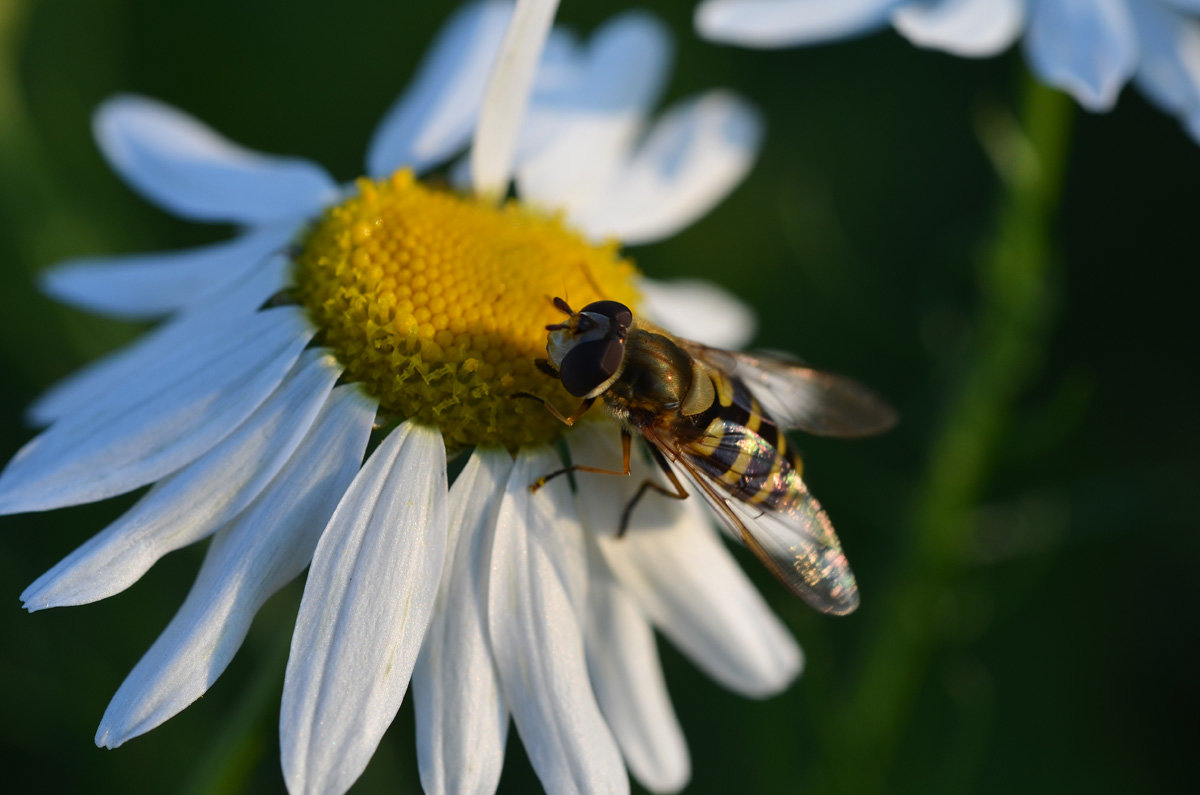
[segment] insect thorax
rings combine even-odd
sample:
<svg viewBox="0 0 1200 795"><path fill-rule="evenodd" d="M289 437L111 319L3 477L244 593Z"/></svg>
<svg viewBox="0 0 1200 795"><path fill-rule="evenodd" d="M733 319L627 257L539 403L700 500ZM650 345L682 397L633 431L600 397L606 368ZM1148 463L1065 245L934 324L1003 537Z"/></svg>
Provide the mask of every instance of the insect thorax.
<svg viewBox="0 0 1200 795"><path fill-rule="evenodd" d="M624 366L621 374L602 396L609 409L618 419L640 427L660 422L677 413L692 386L693 370L691 357L666 336L639 329L630 334L626 344Z"/></svg>

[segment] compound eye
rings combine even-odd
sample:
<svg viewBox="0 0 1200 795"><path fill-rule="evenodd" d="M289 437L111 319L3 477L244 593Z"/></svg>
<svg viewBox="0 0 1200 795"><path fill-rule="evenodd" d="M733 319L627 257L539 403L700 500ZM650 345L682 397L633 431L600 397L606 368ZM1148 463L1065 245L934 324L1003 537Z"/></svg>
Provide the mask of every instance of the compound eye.
<svg viewBox="0 0 1200 795"><path fill-rule="evenodd" d="M632 312L628 307L619 302L611 300L601 300L589 304L583 307L579 312L597 314L609 318L611 322L623 332L629 328L633 320Z"/></svg>
<svg viewBox="0 0 1200 795"><path fill-rule="evenodd" d="M560 377L565 388L575 397L584 397L602 385L618 371L624 354L624 342L619 340L601 339L576 344L563 358L560 369Z"/></svg>

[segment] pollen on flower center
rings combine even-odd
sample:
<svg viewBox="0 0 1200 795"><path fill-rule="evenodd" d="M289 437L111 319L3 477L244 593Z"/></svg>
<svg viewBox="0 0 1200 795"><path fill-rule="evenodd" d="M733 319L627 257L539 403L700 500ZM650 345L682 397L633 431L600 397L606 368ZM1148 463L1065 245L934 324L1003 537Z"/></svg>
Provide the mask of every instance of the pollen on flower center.
<svg viewBox="0 0 1200 795"><path fill-rule="evenodd" d="M535 369L534 359L545 356L546 325L562 319L550 299L559 295L578 305L606 297L635 306L634 266L619 256L615 243L595 247L555 218L548 218L514 202L498 207L482 200L422 185L405 169L382 181L358 180L358 194L327 211L309 232L296 259L296 293L320 331L319 339L338 356L350 380L361 382L388 413L437 425L450 448L481 444L519 445L554 440L563 426L535 401L511 398L514 392L532 392L569 411L574 402L558 382Z"/></svg>

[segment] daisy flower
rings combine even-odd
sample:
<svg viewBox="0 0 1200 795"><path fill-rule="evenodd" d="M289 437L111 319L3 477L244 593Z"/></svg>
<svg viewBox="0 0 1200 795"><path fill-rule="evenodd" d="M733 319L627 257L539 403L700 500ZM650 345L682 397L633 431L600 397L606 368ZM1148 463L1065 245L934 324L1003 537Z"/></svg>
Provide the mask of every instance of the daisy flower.
<svg viewBox="0 0 1200 795"><path fill-rule="evenodd" d="M821 43L870 33L889 25L914 44L965 57L988 57L1002 52L1021 36L1029 65L1042 80L1071 94L1085 109L1100 112L1112 109L1123 86L1131 80L1149 100L1179 118L1192 138L1200 142L1200 3L1195 0L843 0L705 0L696 10L696 25L701 34L713 40L755 47L775 47Z"/></svg>
<svg viewBox="0 0 1200 795"><path fill-rule="evenodd" d="M161 320L146 336L52 387L29 411L43 431L18 452L0 476L0 513L41 511L103 499L150 486L132 508L33 583L22 596L28 610L89 603L128 588L163 555L211 536L207 554L179 612L121 685L103 717L95 741L113 748L159 725L205 693L230 663L264 600L309 567L287 665L280 721L283 774L290 792L343 792L360 776L412 683L420 774L427 792L493 791L500 775L510 718L544 787L554 792L628 790L626 767L651 791L676 791L690 776L687 751L663 683L652 627L656 627L712 678L751 697L778 692L799 673L801 652L717 538L697 501L647 500L624 539L616 540L617 510L646 469L635 460L635 478L597 478L575 494L562 477L533 494L528 485L561 464L553 445L563 439L577 458L616 455L617 426L599 419L567 432L541 405L511 398L523 390L565 407L566 391L533 367L557 314L547 297L620 300L685 336L730 347L746 339L752 319L738 303L704 283L662 285L640 276L618 246L667 238L702 215L742 180L761 138L757 116L739 98L717 91L686 99L651 121L672 55L663 26L641 13L617 17L584 41L550 26L554 3L488 3L466 6L441 31L410 87L385 116L368 147L366 177L341 186L316 164L243 149L167 104L139 96L115 96L95 113L95 135L103 154L128 183L162 208L193 221L234 223L240 231L228 241L192 250L70 261L46 272L44 289L68 303L117 318ZM447 458L467 459L450 484ZM512 178L517 198L500 204Z"/></svg>

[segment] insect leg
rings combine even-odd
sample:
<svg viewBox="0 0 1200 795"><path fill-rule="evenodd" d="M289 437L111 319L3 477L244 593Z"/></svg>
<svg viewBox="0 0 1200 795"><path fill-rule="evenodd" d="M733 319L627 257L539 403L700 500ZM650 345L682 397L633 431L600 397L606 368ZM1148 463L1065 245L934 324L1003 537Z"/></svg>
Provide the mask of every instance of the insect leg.
<svg viewBox="0 0 1200 795"><path fill-rule="evenodd" d="M627 504L623 510L617 536L618 538L623 537L628 527L634 507L650 488L672 499L686 499L689 495L657 446L650 444L649 448L656 462L674 486L675 491L671 491L653 480L648 479L642 482L637 491Z"/></svg>
<svg viewBox="0 0 1200 795"><path fill-rule="evenodd" d="M552 404L542 397L528 392L517 392L510 395L511 398L525 398L539 402L556 418L568 426L573 426L594 403L596 398L585 398L571 415L564 415Z"/></svg>
<svg viewBox="0 0 1200 795"><path fill-rule="evenodd" d="M530 486L530 491L535 492L543 486L550 480L558 476L571 472L587 472L623 476L630 476L631 436L627 430L622 429L623 470L619 471L583 465L575 465L554 471L540 478Z"/></svg>

